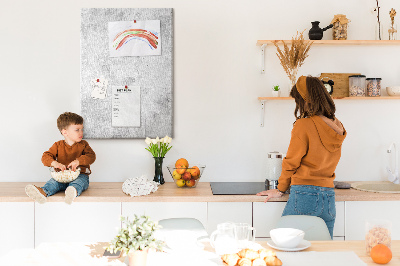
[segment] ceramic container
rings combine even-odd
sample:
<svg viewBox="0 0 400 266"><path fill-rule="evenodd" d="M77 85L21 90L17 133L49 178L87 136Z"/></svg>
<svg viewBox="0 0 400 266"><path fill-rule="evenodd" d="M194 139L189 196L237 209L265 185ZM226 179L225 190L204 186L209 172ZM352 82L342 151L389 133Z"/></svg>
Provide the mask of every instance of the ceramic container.
<svg viewBox="0 0 400 266"><path fill-rule="evenodd" d="M390 96L400 96L400 86L394 86L390 87L386 87L387 94Z"/></svg>

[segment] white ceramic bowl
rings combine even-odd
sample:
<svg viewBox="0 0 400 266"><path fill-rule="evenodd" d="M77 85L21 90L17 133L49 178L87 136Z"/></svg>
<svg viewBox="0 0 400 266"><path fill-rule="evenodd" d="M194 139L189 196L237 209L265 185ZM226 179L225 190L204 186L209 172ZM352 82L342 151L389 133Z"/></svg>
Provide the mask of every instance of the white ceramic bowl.
<svg viewBox="0 0 400 266"><path fill-rule="evenodd" d="M386 87L387 94L390 96L400 96L400 86L394 86L390 87Z"/></svg>
<svg viewBox="0 0 400 266"><path fill-rule="evenodd" d="M304 231L298 229L290 228L278 228L270 231L270 235L273 241L278 247L287 248L294 248L298 246L303 239L305 234Z"/></svg>

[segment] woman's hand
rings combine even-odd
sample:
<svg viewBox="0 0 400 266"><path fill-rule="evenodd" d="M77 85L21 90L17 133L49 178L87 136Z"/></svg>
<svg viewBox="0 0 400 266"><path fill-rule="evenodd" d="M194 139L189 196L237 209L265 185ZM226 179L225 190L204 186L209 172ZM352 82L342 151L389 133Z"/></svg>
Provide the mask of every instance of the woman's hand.
<svg viewBox="0 0 400 266"><path fill-rule="evenodd" d="M279 198L284 194L277 189L270 189L272 190L263 191L256 194L258 196L267 196L264 202L265 204L269 199L274 198Z"/></svg>

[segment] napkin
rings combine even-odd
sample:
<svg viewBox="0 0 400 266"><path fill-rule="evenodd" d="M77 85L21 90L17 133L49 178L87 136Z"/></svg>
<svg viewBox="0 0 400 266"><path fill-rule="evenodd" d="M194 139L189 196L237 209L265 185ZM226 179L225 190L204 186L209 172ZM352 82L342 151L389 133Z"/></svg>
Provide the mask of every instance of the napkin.
<svg viewBox="0 0 400 266"><path fill-rule="evenodd" d="M151 193L151 192L155 192L158 188L158 183L157 183L153 181L149 181L146 176L142 175L144 176L138 177L130 178L125 181L122 186L122 189L124 193L131 196L131 197L138 196L147 195Z"/></svg>
<svg viewBox="0 0 400 266"><path fill-rule="evenodd" d="M366 266L367 264L360 259L354 252L323 252L312 251L308 252L277 252L277 257L282 260L283 265L288 266L339 266Z"/></svg>

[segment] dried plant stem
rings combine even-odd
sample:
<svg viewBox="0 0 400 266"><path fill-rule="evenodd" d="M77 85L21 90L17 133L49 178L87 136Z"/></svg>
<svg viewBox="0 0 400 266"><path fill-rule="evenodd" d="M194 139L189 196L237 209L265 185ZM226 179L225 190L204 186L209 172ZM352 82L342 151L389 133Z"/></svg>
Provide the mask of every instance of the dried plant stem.
<svg viewBox="0 0 400 266"><path fill-rule="evenodd" d="M283 51L278 45L279 41L274 43L277 49L277 55L284 70L291 82L293 87L296 82L297 74L300 67L304 64L304 60L308 57L308 53L310 49L313 42L305 40L303 34L304 30L302 33L297 32L296 36L292 37L290 48L289 45L283 41L281 41L283 45Z"/></svg>

